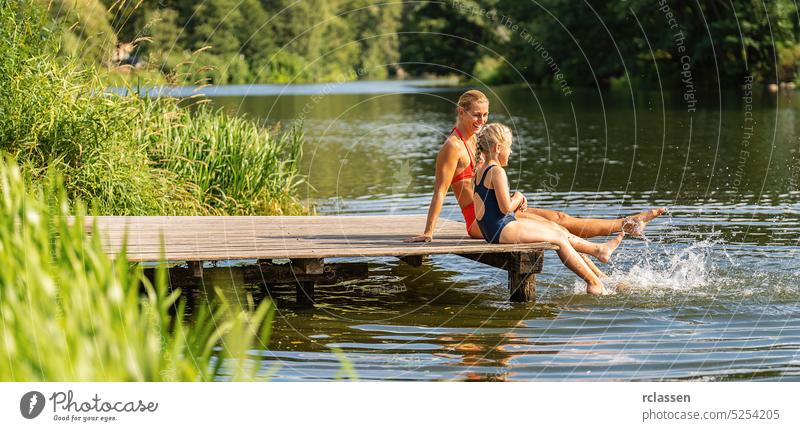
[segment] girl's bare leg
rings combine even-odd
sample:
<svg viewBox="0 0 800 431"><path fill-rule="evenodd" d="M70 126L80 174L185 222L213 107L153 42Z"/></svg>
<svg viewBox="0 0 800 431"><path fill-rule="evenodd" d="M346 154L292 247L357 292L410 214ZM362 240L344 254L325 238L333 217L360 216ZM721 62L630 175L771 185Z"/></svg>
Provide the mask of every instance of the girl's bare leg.
<svg viewBox="0 0 800 431"><path fill-rule="evenodd" d="M616 219L594 219L573 217L563 212L538 208L529 208L524 211L517 212L517 216L521 218L534 218L541 217L558 224L566 228L573 234L585 238L589 238L597 236L607 236L617 232L624 232L636 236L640 236L645 226L653 219L663 214L666 208L658 208L646 211L629 217Z"/></svg>
<svg viewBox="0 0 800 431"><path fill-rule="evenodd" d="M590 257L584 254L581 254L581 256L587 265L594 273L599 279L607 279L608 275L598 268L590 258Z"/></svg>
<svg viewBox="0 0 800 431"><path fill-rule="evenodd" d="M566 235L562 232L552 228L543 223L524 219L511 222L503 229L500 238L501 243L518 243L547 242L559 246L558 255L562 262L577 275L586 282L587 293L597 295L602 294L604 290L602 282L573 247Z"/></svg>
<svg viewBox="0 0 800 431"><path fill-rule="evenodd" d="M581 253L585 253L595 257L603 263L608 263L613 253L620 244L625 235L624 232L618 235L614 238L604 243L594 243L573 235L568 235L568 239L570 243L575 249Z"/></svg>
<svg viewBox="0 0 800 431"><path fill-rule="evenodd" d="M565 233L572 246L581 253L587 253L598 258L601 262L606 263L610 260L611 256L622 240L624 236L624 232L619 235L615 238L603 244L593 243L574 235L567 229L563 226L536 215L530 215L526 220L536 221L538 225L547 225L552 229Z"/></svg>

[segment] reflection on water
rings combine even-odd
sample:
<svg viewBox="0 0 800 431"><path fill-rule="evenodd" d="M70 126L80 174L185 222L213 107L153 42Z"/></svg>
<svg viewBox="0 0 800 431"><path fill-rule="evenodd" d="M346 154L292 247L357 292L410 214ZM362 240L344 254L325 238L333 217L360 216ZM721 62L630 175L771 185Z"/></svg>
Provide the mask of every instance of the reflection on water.
<svg viewBox="0 0 800 431"><path fill-rule="evenodd" d="M278 380L334 379L341 367L332 347L341 349L363 379L441 380L778 379L800 379L800 248L800 141L797 99L761 97L753 102L754 135L743 135L744 111L738 94L702 98L714 102L691 115L683 111L677 95L642 92L633 97L618 93L578 93L571 99L552 93L516 88L497 88L490 91L491 119L512 125L516 138L509 173L513 188L525 191L534 205L585 217L614 217L654 206L667 206L671 211L649 227L647 241L626 239L608 269L612 296L589 297L553 253L547 253L544 273L539 275L537 304L507 303L506 273L455 256L434 256L417 269L391 259L368 259L375 276L368 280L318 288L318 305L313 311L294 308L294 291L277 289L270 293L280 307L269 348L253 353L264 362L263 372ZM430 199L435 153L453 124L453 102L460 93L436 90L402 94L380 93L239 97L217 97L214 102L230 111L273 123L303 118L309 138L301 168L309 183L303 196L317 203L320 213L423 214ZM452 195L443 209L444 218L461 218ZM225 292L240 301L247 287L232 281Z"/></svg>

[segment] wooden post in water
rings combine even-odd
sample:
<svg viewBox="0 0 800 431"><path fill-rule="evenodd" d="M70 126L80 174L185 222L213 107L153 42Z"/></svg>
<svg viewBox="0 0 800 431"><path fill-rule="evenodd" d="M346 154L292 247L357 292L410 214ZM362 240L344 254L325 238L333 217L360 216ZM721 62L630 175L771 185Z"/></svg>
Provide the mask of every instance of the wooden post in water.
<svg viewBox="0 0 800 431"><path fill-rule="evenodd" d="M292 271L299 276L314 275L321 276L324 272L324 259L291 259ZM314 292L315 282L310 280L297 281L296 288L296 298L298 306L307 307L314 306Z"/></svg>
<svg viewBox="0 0 800 431"><path fill-rule="evenodd" d="M191 270L194 277L201 278L203 277L203 261L187 261L188 266Z"/></svg>
<svg viewBox="0 0 800 431"><path fill-rule="evenodd" d="M536 292L535 273L541 272L542 268L543 256L543 252L520 252L518 253L511 253L509 257L508 274L508 279L510 294L510 300L516 302L535 301Z"/></svg>
<svg viewBox="0 0 800 431"><path fill-rule="evenodd" d="M400 256L399 259L407 264L412 266L415 267L420 267L422 264L423 260L423 256L421 255L411 255L409 256Z"/></svg>
<svg viewBox="0 0 800 431"><path fill-rule="evenodd" d="M315 283L312 281L302 281L297 283L296 288L296 301L298 306L303 307L312 307L314 304L314 293Z"/></svg>
<svg viewBox="0 0 800 431"><path fill-rule="evenodd" d="M527 252L491 253L475 254L460 254L461 256L501 269L505 269L508 273L508 283L510 294L510 300L516 302L535 301L535 274L542 271L544 254L542 250L535 250Z"/></svg>

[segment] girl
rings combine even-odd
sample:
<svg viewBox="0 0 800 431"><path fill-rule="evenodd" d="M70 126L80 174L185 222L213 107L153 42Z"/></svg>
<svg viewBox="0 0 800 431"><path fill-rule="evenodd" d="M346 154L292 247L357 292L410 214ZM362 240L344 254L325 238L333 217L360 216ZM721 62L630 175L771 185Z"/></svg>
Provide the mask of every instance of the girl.
<svg viewBox="0 0 800 431"><path fill-rule="evenodd" d="M489 101L483 93L477 90L471 90L462 94L457 103L457 122L438 154L436 160L434 193L429 208L424 234L407 239L407 242L431 241L435 228L448 188L452 188L466 223L467 233L473 238L482 238L481 232L475 222L475 212L473 204L472 182L473 172L476 166L474 161L475 145L475 136L488 119ZM663 208L654 209L629 217L611 220L575 218L562 212L538 208L527 208L516 214L518 218L522 218L553 222L565 228L573 234L586 238L624 231L635 236L639 236L648 222L664 212Z"/></svg>
<svg viewBox="0 0 800 431"><path fill-rule="evenodd" d="M527 203L525 196L518 192L509 196L509 187L506 173L503 167L507 165L511 151L512 134L509 128L502 124L494 123L483 127L477 138L477 162L481 167L475 172L473 201L475 206L476 223L486 242L507 244L545 242L559 246L558 254L563 263L585 281L587 293L598 295L604 293L603 285L599 279L605 275L580 253L586 253L605 263L609 261L613 252L619 245L625 234L621 233L615 238L603 244L592 243L574 235L559 225L549 221L515 217L514 211L525 210Z"/></svg>

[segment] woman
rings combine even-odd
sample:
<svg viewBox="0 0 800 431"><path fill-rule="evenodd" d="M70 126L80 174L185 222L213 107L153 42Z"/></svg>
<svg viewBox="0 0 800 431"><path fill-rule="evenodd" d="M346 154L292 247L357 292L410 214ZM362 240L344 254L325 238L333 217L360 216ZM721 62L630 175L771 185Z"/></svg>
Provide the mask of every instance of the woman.
<svg viewBox="0 0 800 431"><path fill-rule="evenodd" d="M473 238L482 239L481 231L475 222L473 195L472 175L475 168L474 156L475 152L475 135L481 130L488 118L489 102L485 95L477 90L470 90L461 95L458 101L456 125L437 155L434 192L428 211L426 225L423 234L407 239L406 242L428 242L432 240L436 225L448 188L452 188L465 220L468 234ZM516 217L523 219L544 220L556 223L575 235L585 238L610 235L617 232L624 232L639 237L647 223L664 212L664 207L647 211L625 218L609 220L601 219L588 219L572 217L562 212L537 208L521 208L515 212Z"/></svg>
<svg viewBox="0 0 800 431"><path fill-rule="evenodd" d="M596 244L568 233L558 225L550 222L515 217L514 210L525 207L525 198L519 191L510 196L507 177L503 167L507 165L511 150L512 135L509 128L501 124L493 123L484 127L477 140L477 160L485 159L475 176L474 199L476 222L486 242L508 244L546 242L559 246L558 254L563 263L585 281L587 293L597 295L603 293L603 285L600 280L602 273L579 253L585 253L593 256L602 262L608 262L613 252L619 245L625 234L621 233L615 238L603 244Z"/></svg>

